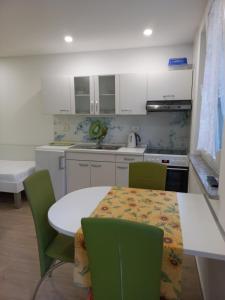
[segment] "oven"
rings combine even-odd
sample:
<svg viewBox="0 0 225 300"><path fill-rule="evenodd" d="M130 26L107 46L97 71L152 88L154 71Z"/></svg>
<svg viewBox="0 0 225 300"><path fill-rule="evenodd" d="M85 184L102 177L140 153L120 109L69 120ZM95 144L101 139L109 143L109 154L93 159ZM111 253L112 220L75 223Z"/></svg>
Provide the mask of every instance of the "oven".
<svg viewBox="0 0 225 300"><path fill-rule="evenodd" d="M173 191L187 193L188 191L188 184L189 168L187 167L178 167L168 166L167 169L166 188L167 191Z"/></svg>
<svg viewBox="0 0 225 300"><path fill-rule="evenodd" d="M189 161L187 155L180 151L171 151L167 150L162 153L162 150L156 149L148 149L144 154L144 161L150 161L167 165L166 189L168 191L173 191L187 193L188 191L189 164Z"/></svg>

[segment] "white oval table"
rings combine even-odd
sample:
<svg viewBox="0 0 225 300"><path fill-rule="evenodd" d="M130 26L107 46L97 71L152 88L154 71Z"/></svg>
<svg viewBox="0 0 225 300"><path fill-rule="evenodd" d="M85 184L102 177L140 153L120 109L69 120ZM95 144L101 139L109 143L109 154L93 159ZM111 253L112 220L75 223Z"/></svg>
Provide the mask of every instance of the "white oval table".
<svg viewBox="0 0 225 300"><path fill-rule="evenodd" d="M179 206L180 218L183 240L184 253L190 255L199 256L216 259L225 260L225 242L211 213L203 195L199 194L191 194L177 193L178 204ZM81 226L81 219L84 217L88 217L112 187L91 187L72 192L66 195L55 203L48 211L48 219L51 226L60 233L70 236L74 236L76 232Z"/></svg>
<svg viewBox="0 0 225 300"><path fill-rule="evenodd" d="M90 216L90 215L95 208L108 192L112 187L90 187L92 188L87 188L75 191L70 193L66 195L55 203L48 211L48 216L49 224L56 230L60 233L70 236L74 236L75 232L81 227L81 218Z"/></svg>

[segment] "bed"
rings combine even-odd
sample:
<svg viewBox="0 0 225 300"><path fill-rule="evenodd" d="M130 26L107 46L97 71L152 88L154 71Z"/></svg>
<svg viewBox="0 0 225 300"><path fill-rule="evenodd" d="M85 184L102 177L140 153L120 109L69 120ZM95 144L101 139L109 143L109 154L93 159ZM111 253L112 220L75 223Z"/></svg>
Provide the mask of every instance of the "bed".
<svg viewBox="0 0 225 300"><path fill-rule="evenodd" d="M13 193L14 195L14 200L15 206L16 208L20 208L22 203L21 200L21 193L24 189L23 184L23 180L30 175L35 171L35 162L33 161L18 161L4 160L0 160L0 192L4 192Z"/></svg>

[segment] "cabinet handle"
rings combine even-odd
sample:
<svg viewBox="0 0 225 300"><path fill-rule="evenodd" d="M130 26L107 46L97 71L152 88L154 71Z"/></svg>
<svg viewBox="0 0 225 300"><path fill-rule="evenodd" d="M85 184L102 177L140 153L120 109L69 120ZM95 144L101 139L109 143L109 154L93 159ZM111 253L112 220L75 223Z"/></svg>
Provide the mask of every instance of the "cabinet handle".
<svg viewBox="0 0 225 300"><path fill-rule="evenodd" d="M132 158L126 158L125 156L124 160L127 161L134 161L136 159Z"/></svg>
<svg viewBox="0 0 225 300"><path fill-rule="evenodd" d="M84 167L88 167L90 165L86 164L79 163L79 166Z"/></svg>
<svg viewBox="0 0 225 300"><path fill-rule="evenodd" d="M69 110L65 109L60 109L61 112L69 112Z"/></svg>
<svg viewBox="0 0 225 300"><path fill-rule="evenodd" d="M59 156L58 161L58 166L60 170L61 170L65 169L65 163L64 156Z"/></svg>
<svg viewBox="0 0 225 300"><path fill-rule="evenodd" d="M175 98L175 95L171 94L167 95L163 95L164 100L166 98Z"/></svg>
<svg viewBox="0 0 225 300"><path fill-rule="evenodd" d="M95 106L95 113L99 113L99 103L100 102L96 101Z"/></svg>
<svg viewBox="0 0 225 300"><path fill-rule="evenodd" d="M99 168L103 165L91 165L91 167L98 168Z"/></svg>
<svg viewBox="0 0 225 300"><path fill-rule="evenodd" d="M124 170L128 169L128 167L117 166L118 169Z"/></svg>
<svg viewBox="0 0 225 300"><path fill-rule="evenodd" d="M92 101L90 105L90 111L92 115L94 112L94 103Z"/></svg>
<svg viewBox="0 0 225 300"><path fill-rule="evenodd" d="M167 170L176 171L182 171L187 172L190 170L187 168L179 168L175 167L177 168L172 168L168 167Z"/></svg>
<svg viewBox="0 0 225 300"><path fill-rule="evenodd" d="M121 112L132 112L132 109L121 109Z"/></svg>

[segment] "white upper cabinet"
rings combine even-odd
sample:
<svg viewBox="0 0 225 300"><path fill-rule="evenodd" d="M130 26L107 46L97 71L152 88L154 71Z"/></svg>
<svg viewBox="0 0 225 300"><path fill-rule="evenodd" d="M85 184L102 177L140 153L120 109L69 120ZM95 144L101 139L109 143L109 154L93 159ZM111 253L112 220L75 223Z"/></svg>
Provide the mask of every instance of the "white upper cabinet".
<svg viewBox="0 0 225 300"><path fill-rule="evenodd" d="M95 76L95 114L115 114L116 112L116 105L119 93L118 90L118 76L116 75L103 75L99 76Z"/></svg>
<svg viewBox="0 0 225 300"><path fill-rule="evenodd" d="M72 91L72 78L65 76L50 76L42 79L42 96L43 100L44 112L48 114L74 114L74 97Z"/></svg>
<svg viewBox="0 0 225 300"><path fill-rule="evenodd" d="M75 105L75 113L78 114L94 114L95 107L94 90L94 78L89 76L85 76L83 77L74 77L74 85Z"/></svg>
<svg viewBox="0 0 225 300"><path fill-rule="evenodd" d="M192 70L170 70L172 71L158 72L147 74L141 74L137 73L131 74L109 75L68 77L64 76L46 77L42 80L42 92L45 112L49 114L68 114L89 115L112 115L116 114L123 115L146 115L146 100L192 100Z"/></svg>
<svg viewBox="0 0 225 300"><path fill-rule="evenodd" d="M144 115L146 114L146 110L147 92L147 75L145 74L123 74L119 75L119 99L117 107L117 114L127 115Z"/></svg>
<svg viewBox="0 0 225 300"><path fill-rule="evenodd" d="M111 114L115 114L116 110L116 105L117 101L116 99L118 96L118 91L116 87L116 75L102 75L100 76L74 77L74 83L75 105L75 113L78 114L104 115Z"/></svg>
<svg viewBox="0 0 225 300"><path fill-rule="evenodd" d="M153 73L148 75L148 100L192 100L192 70L170 70L172 71L159 72Z"/></svg>

